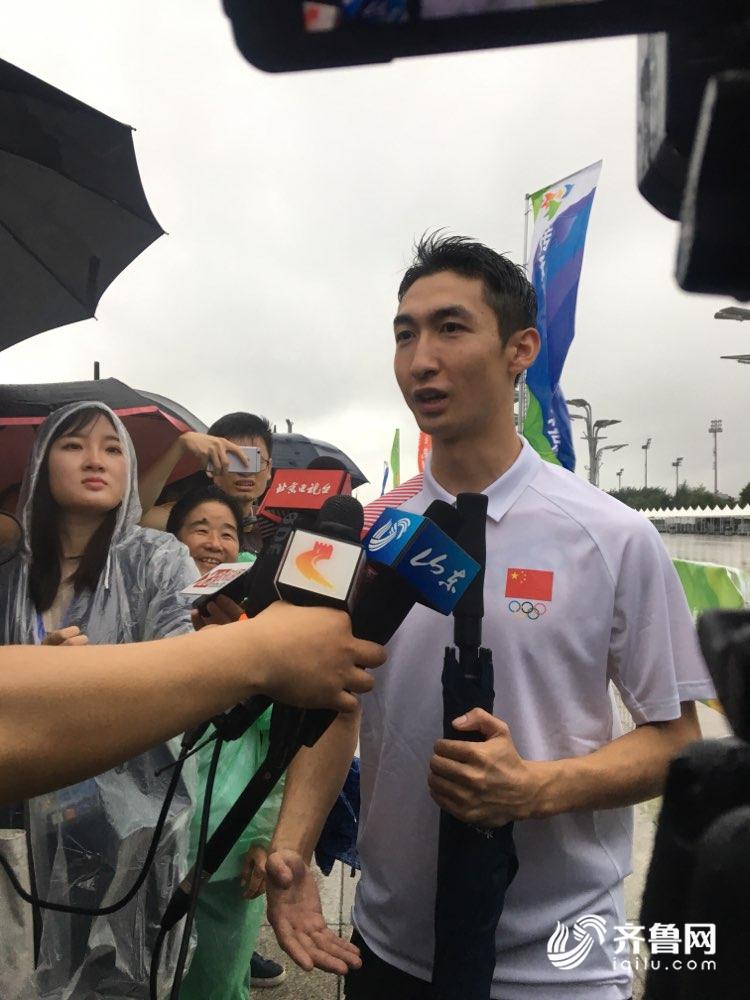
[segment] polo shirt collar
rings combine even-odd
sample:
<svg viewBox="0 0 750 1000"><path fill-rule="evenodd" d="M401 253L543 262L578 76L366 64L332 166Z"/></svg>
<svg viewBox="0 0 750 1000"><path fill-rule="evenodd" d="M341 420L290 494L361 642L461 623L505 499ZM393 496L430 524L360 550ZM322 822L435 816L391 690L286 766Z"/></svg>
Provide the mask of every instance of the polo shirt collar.
<svg viewBox="0 0 750 1000"><path fill-rule="evenodd" d="M543 461L526 439L521 438L522 449L512 466L482 492L488 497L488 505L487 516L497 523L513 505L535 476ZM424 488L432 499L442 499L454 505L455 497L449 494L434 478L431 471L431 454L425 463L424 478Z"/></svg>

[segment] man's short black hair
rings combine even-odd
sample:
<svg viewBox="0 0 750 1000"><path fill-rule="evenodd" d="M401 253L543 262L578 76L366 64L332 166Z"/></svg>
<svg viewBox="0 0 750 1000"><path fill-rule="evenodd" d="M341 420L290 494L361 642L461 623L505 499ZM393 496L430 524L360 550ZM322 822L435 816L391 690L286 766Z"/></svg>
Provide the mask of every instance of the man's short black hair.
<svg viewBox="0 0 750 1000"><path fill-rule="evenodd" d="M399 301L418 279L445 271L452 271L464 277L482 279L485 300L496 314L502 345L506 344L511 335L518 330L535 326L537 309L535 292L522 267L512 262L505 256L467 237L442 235L441 231L423 235L415 247L414 261L404 275L398 290Z"/></svg>
<svg viewBox="0 0 750 1000"><path fill-rule="evenodd" d="M272 454L273 440L273 434L270 423L265 417L243 412L235 412L221 417L208 428L208 434L226 438L234 441L254 437L260 438L265 443L270 458Z"/></svg>

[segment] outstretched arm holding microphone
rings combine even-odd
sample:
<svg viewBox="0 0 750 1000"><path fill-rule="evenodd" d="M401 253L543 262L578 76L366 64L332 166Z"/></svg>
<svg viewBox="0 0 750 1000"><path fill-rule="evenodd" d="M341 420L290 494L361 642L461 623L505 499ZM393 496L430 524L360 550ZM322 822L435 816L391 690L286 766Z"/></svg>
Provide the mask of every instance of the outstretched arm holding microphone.
<svg viewBox="0 0 750 1000"><path fill-rule="evenodd" d="M362 669L382 665L386 654L380 645L354 638L348 615L331 609L295 607L278 602L251 620L160 641L118 646L6 647L0 650L0 802L13 801L66 785L104 771L254 695L263 694L281 702L307 708L327 708L346 713L357 709L356 694L371 690L372 678Z"/></svg>

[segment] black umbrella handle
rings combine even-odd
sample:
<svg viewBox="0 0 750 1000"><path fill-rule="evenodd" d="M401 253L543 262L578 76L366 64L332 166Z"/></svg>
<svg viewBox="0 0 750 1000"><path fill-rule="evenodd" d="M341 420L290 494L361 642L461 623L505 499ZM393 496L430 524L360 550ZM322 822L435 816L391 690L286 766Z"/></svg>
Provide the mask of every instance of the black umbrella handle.
<svg viewBox="0 0 750 1000"><path fill-rule="evenodd" d="M443 691L443 734L446 739L481 742L485 736L475 731L461 731L454 729L452 723L454 719L469 712L474 708L481 708L492 714L494 707L494 671L491 651L483 648L479 650L470 665L471 669L467 674L464 651L458 651L453 647L446 647L442 677Z"/></svg>

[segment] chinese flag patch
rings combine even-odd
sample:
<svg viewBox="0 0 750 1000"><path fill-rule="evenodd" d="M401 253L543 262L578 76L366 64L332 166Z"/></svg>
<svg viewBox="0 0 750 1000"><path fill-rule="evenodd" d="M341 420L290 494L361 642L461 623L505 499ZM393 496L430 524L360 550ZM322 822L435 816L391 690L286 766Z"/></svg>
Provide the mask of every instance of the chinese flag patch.
<svg viewBox="0 0 750 1000"><path fill-rule="evenodd" d="M551 601L554 575L552 571L517 568L509 568L507 572L505 597L545 601Z"/></svg>

